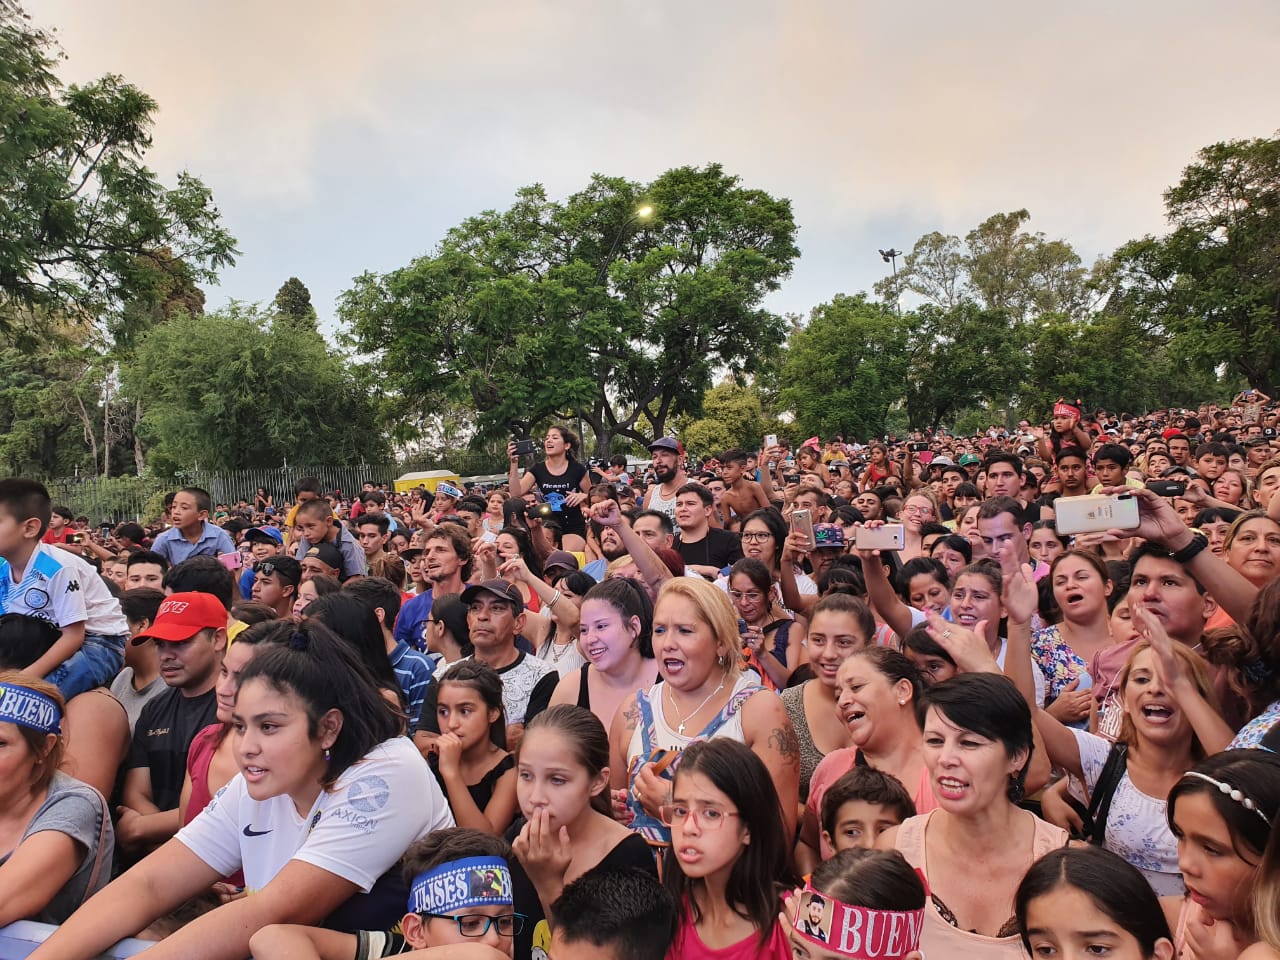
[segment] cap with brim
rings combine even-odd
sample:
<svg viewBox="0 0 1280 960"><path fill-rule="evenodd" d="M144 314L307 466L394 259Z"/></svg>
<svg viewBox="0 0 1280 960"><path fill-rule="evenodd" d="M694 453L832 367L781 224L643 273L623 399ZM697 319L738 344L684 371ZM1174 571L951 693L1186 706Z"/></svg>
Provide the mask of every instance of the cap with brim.
<svg viewBox="0 0 1280 960"><path fill-rule="evenodd" d="M648 446L648 450L652 452L660 450L664 450L680 454L683 452L680 443L673 437L662 437L652 443Z"/></svg>
<svg viewBox="0 0 1280 960"><path fill-rule="evenodd" d="M462 603L469 604L475 601L480 594L486 593L514 604L521 613L524 609L523 598L517 586L500 579L489 579L467 586L461 594Z"/></svg>
<svg viewBox="0 0 1280 960"><path fill-rule="evenodd" d="M406 562L408 562L425 552L424 547L412 546L399 552L399 557Z"/></svg>
<svg viewBox="0 0 1280 960"><path fill-rule="evenodd" d="M815 549L843 549L847 546L843 530L839 525L831 523L820 523L814 525L814 531Z"/></svg>
<svg viewBox="0 0 1280 960"><path fill-rule="evenodd" d="M934 456L932 460L932 464L938 466L954 466L955 462L951 457L944 455Z"/></svg>
<svg viewBox="0 0 1280 960"><path fill-rule="evenodd" d="M980 459L976 454L970 453L966 453L961 455L958 462L960 466L976 465L980 463Z"/></svg>
<svg viewBox="0 0 1280 960"><path fill-rule="evenodd" d="M579 569L579 564L577 559L572 553L562 550L551 551L544 565L544 569L549 571L554 568L562 568L575 571Z"/></svg>
<svg viewBox="0 0 1280 960"><path fill-rule="evenodd" d="M244 532L244 539L253 542L265 542L273 544L277 546L283 544L283 538L282 534L278 529L271 527L263 527L259 528L252 528Z"/></svg>
<svg viewBox="0 0 1280 960"><path fill-rule="evenodd" d="M151 626L133 638L132 642L136 645L148 639L167 642L183 642L190 639L202 630L209 629L226 628L228 620L227 611L214 595L199 592L174 593L163 601Z"/></svg>
<svg viewBox="0 0 1280 960"><path fill-rule="evenodd" d="M311 546L307 551L304 557L315 559L337 571L341 574L343 570L343 557L341 551L330 543L322 543Z"/></svg>

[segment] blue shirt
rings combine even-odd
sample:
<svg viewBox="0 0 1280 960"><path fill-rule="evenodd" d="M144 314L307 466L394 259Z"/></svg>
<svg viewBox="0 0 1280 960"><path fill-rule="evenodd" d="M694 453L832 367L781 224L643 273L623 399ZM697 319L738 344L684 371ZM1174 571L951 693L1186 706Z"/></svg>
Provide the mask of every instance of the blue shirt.
<svg viewBox="0 0 1280 960"><path fill-rule="evenodd" d="M203 521L202 535L195 544L190 543L177 528L170 528L164 531L155 538L152 550L166 559L172 567L194 556L205 556L216 557L223 554L236 552L236 547L230 535L223 529L207 521Z"/></svg>
<svg viewBox="0 0 1280 960"><path fill-rule="evenodd" d="M433 676L434 670L432 665L425 655L411 648L403 642L398 642L388 655L398 682L408 701L408 733L411 737L416 730L427 687Z"/></svg>

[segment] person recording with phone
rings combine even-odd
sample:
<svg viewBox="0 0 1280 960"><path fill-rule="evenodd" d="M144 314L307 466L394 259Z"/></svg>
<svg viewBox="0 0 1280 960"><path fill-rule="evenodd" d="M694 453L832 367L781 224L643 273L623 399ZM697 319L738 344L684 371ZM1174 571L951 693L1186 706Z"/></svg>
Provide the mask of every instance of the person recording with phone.
<svg viewBox="0 0 1280 960"><path fill-rule="evenodd" d="M579 438L565 426L557 425L547 429L543 444L545 461L533 464L521 477L519 470L520 449L529 449L514 439L508 443L507 451L509 462L508 484L513 496L521 496L535 489L550 507L561 527L565 549L571 552L583 552L586 545L586 527L581 505L587 501L591 485L590 471L576 459L579 448Z"/></svg>

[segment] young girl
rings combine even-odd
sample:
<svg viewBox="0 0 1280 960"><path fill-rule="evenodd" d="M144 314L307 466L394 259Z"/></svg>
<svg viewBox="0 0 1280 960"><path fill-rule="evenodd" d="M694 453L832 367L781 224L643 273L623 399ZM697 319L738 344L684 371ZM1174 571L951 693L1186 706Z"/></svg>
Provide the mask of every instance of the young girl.
<svg viewBox="0 0 1280 960"><path fill-rule="evenodd" d="M591 710L608 729L621 702L630 694L651 684L658 673L653 657L652 638L653 607L647 593L634 579L620 577L603 581L590 588L584 596L580 613L580 645L587 662L578 671L563 678L553 694L550 704L571 703Z"/></svg>
<svg viewBox="0 0 1280 960"><path fill-rule="evenodd" d="M1274 879L1260 874L1259 866L1280 812L1280 757L1263 750L1229 750L1202 761L1184 775L1169 793L1167 808L1168 824L1178 841L1178 862L1187 886L1187 898L1166 898L1161 901L1174 932L1178 956L1235 956L1259 939L1251 899L1255 885L1274 888Z"/></svg>
<svg viewBox="0 0 1280 960"><path fill-rule="evenodd" d="M556 705L537 715L528 725L518 750L516 793L524 819L512 844L518 861L513 867L514 909L528 918L515 942L515 957L528 957L535 946L547 952L551 940L546 917L565 885L592 868L607 870L642 869L656 876L655 862L644 839L626 829L609 815L609 741L603 725L591 711L572 705Z"/></svg>
<svg viewBox="0 0 1280 960"><path fill-rule="evenodd" d="M880 960L921 960L919 944L927 893L920 876L897 851L853 849L841 852L819 865L803 891L797 891L788 911L792 956L797 960L831 960L874 956Z"/></svg>
<svg viewBox="0 0 1280 960"><path fill-rule="evenodd" d="M786 841L778 826L782 816L777 795L766 765L746 745L722 738L692 744L685 749L673 786L671 802L662 808L663 819L671 829L672 843L665 857L664 882L680 904L680 924L668 955L669 960L788 960L791 956L786 930L778 920L780 885L787 885L792 872Z"/></svg>
<svg viewBox="0 0 1280 960"><path fill-rule="evenodd" d="M548 428L544 441L545 461L532 465L521 477L514 442L508 445L509 467L509 489L517 496L536 490L544 497L562 528L564 548L570 551L585 550L586 525L581 506L586 500L591 486L590 471L575 458L579 445L578 437L565 426L556 425Z"/></svg>
<svg viewBox="0 0 1280 960"><path fill-rule="evenodd" d="M1280 960L1280 830L1272 829L1266 849L1258 868L1252 900L1254 925L1259 941L1241 954L1241 960Z"/></svg>
<svg viewBox="0 0 1280 960"><path fill-rule="evenodd" d="M465 660L452 666L440 677L437 701L437 712L440 734L432 740L430 759L433 771L447 797L457 825L500 835L510 826L516 812L516 780L514 758L505 750L506 738L501 679L491 667L474 660Z"/></svg>
<svg viewBox="0 0 1280 960"><path fill-rule="evenodd" d="M773 597L773 580L769 569L759 560L744 557L733 564L728 577L728 595L740 621L744 659L748 668L754 670L765 687L775 691L785 687L791 674L803 658L803 636L795 621Z"/></svg>
<svg viewBox="0 0 1280 960"><path fill-rule="evenodd" d="M1031 957L1063 956L1066 960L1106 957L1115 960L1171 960L1174 952L1171 932L1156 895L1140 872L1116 855L1096 846L1057 849L1036 860L1024 877L1015 896L1015 916L1024 947Z"/></svg>
<svg viewBox="0 0 1280 960"><path fill-rule="evenodd" d="M300 621L308 607L317 599L322 596L337 592L341 589L341 585L336 579L325 576L315 576L300 583L292 610L292 616L295 621Z"/></svg>
<svg viewBox="0 0 1280 960"><path fill-rule="evenodd" d="M282 624L241 675L233 721L239 774L193 822L79 909L35 953L41 959L94 957L241 867L253 895L233 900L196 919L150 949L155 960L200 956L217 960L238 960L248 955L250 933L270 923L287 921L349 928L356 913L360 927L391 925L402 914L406 891L390 874L411 841L453 823L445 799L412 744L400 735L398 716L378 693L371 675L348 646L321 624Z"/></svg>

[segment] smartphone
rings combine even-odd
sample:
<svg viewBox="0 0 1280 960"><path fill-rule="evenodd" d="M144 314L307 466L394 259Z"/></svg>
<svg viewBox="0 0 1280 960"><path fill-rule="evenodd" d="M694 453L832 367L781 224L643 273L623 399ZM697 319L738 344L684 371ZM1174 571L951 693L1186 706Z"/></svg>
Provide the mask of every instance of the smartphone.
<svg viewBox="0 0 1280 960"><path fill-rule="evenodd" d="M740 636L745 636L750 628L745 620L746 619L739 618L738 623L738 627Z"/></svg>
<svg viewBox="0 0 1280 960"><path fill-rule="evenodd" d="M1059 497L1054 503L1056 531L1060 534L1075 534L1101 532L1111 529L1127 530L1136 528L1139 524L1139 512L1137 500L1133 494L1124 493L1111 495L1090 495L1074 497Z"/></svg>
<svg viewBox="0 0 1280 960"><path fill-rule="evenodd" d="M922 452L928 450L929 446L927 442L913 442L908 444L909 450L913 452Z"/></svg>
<svg viewBox="0 0 1280 960"><path fill-rule="evenodd" d="M816 542L810 510L800 509L793 511L791 518L791 528L793 532L799 531L805 535L808 549L816 549Z"/></svg>
<svg viewBox="0 0 1280 960"><path fill-rule="evenodd" d="M889 523L878 527L872 528L861 526L856 529L855 548L859 549L902 550L905 545L905 536L904 525L900 523Z"/></svg>
<svg viewBox="0 0 1280 960"><path fill-rule="evenodd" d="M515 455L520 456L530 455L534 454L537 448L536 442L530 438L523 440L515 440Z"/></svg>
<svg viewBox="0 0 1280 960"><path fill-rule="evenodd" d="M65 539L65 542L69 544L82 544L84 538L83 534L68 534Z"/></svg>
<svg viewBox="0 0 1280 960"><path fill-rule="evenodd" d="M219 562L227 569L231 571L236 571L242 568L242 555L237 551L235 552L220 554L218 557Z"/></svg>
<svg viewBox="0 0 1280 960"><path fill-rule="evenodd" d="M777 435L773 434L767 434L764 438L764 447L767 449L771 447L777 446L778 440Z"/></svg>
<svg viewBox="0 0 1280 960"><path fill-rule="evenodd" d="M1171 498L1184 496L1186 489L1186 483L1184 482L1169 480L1149 480L1146 485L1147 488L1161 497Z"/></svg>
<svg viewBox="0 0 1280 960"><path fill-rule="evenodd" d="M100 535L104 540L111 536L113 528L110 524L102 524L99 529Z"/></svg>
<svg viewBox="0 0 1280 960"><path fill-rule="evenodd" d="M783 479L786 484L798 483L800 479L800 475L796 473L794 474L784 474Z"/></svg>
<svg viewBox="0 0 1280 960"><path fill-rule="evenodd" d="M497 543L498 535L492 531L486 530L480 538L483 543Z"/></svg>

